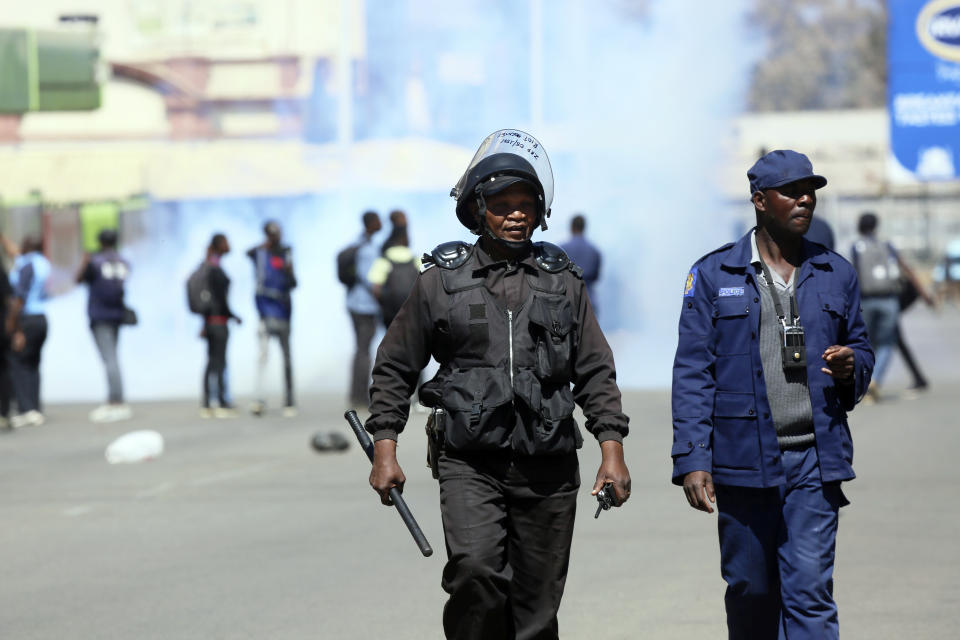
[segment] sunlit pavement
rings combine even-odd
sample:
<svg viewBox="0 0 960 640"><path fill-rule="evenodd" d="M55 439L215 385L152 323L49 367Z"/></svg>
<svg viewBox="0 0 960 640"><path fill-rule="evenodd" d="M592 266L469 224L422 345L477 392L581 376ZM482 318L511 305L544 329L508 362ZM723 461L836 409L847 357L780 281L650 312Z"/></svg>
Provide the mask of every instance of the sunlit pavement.
<svg viewBox="0 0 960 640"><path fill-rule="evenodd" d="M308 395L299 416L200 420L193 402L138 404L131 422L95 425L85 419L91 406L51 406L46 426L0 433L0 567L0 634L4 638L178 639L183 638L439 638L443 595L439 585L444 553L435 483L424 466L423 416L415 413L398 451L408 479L405 496L437 553L422 558L395 511L381 506L366 482L369 465L343 420L340 396ZM955 607L960 598L957 491L960 481L959 375L956 369L958 312L951 308L936 316L919 309L907 317L911 341L934 383L930 391L915 400L895 399L859 408L851 415L859 479L844 486L852 504L842 511L835 575L843 638L943 638L956 636ZM669 480L670 418L667 392L630 392L624 398L634 431L627 441L627 459L633 475L633 497L626 507L592 519L596 503L588 491L599 460L598 447L588 442L582 453L583 488L569 577L560 620L562 638L722 638L725 634L715 517L692 511ZM159 459L136 465L107 465L103 451L114 438L133 429L156 429L166 437L166 452ZM308 445L313 432L336 429L353 442L347 453L317 454ZM891 371L890 394L907 386L902 372Z"/></svg>

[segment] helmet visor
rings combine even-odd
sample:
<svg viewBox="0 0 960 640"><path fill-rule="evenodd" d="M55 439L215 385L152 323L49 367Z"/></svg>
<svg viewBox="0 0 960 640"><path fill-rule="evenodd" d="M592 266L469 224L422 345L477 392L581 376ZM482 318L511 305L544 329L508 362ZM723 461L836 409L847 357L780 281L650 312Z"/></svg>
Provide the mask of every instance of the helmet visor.
<svg viewBox="0 0 960 640"><path fill-rule="evenodd" d="M528 133L514 129L503 129L490 134L482 143L461 178L450 194L459 201L473 168L486 158L498 154L514 154L532 166L543 189L544 199L544 208L547 212L551 208L554 188L552 170L548 157L543 147L538 140Z"/></svg>

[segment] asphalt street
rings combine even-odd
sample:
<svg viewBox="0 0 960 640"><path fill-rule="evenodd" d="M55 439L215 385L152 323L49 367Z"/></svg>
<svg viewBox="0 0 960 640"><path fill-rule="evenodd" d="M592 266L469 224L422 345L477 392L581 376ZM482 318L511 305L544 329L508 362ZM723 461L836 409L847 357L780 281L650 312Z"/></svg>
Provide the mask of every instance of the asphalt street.
<svg viewBox="0 0 960 640"><path fill-rule="evenodd" d="M408 480L404 495L437 553L422 558L395 511L381 505L367 484L368 462L343 419L340 396L306 395L299 418L283 419L278 415L200 420L193 402L137 404L133 421L96 426L85 419L92 405L49 406L47 425L0 433L0 568L0 637L7 639L270 639L441 638L440 617L444 596L439 586L444 554L436 486L424 464L423 414L414 414L398 449ZM913 400L899 393L906 384L901 370L893 370L886 400L851 414L858 478L844 487L851 504L841 514L835 583L843 638L956 638L955 608L960 599L960 512L957 508L960 376L956 372L958 311L950 308L935 316L926 311L907 318L912 344L933 379L930 391ZM593 518L596 502L588 493L599 461L599 447L588 441L581 454L583 482L569 576L560 618L562 638L721 638L726 636L715 517L690 510L679 489L670 485L670 405L667 391L627 392L624 406L634 429L626 444L634 496L625 507ZM167 449L161 458L136 465L108 465L103 451L115 437L138 428L162 432ZM338 431L352 441L345 453L316 454L308 443L317 430Z"/></svg>

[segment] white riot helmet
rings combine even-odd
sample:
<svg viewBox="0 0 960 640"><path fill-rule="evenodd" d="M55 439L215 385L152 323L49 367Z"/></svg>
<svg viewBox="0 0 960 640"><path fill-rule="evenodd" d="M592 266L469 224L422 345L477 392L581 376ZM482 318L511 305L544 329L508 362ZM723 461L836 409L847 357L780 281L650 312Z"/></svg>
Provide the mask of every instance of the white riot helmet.
<svg viewBox="0 0 960 640"><path fill-rule="evenodd" d="M514 129L503 129L490 134L482 143L462 176L450 193L457 201L456 214L461 223L479 236L484 226L486 208L485 197L495 194L518 182L528 183L538 196L538 224L546 231L546 219L550 214L553 195L553 180L552 169L546 153L539 141L530 134ZM478 214L471 213L469 204L473 200L478 206Z"/></svg>

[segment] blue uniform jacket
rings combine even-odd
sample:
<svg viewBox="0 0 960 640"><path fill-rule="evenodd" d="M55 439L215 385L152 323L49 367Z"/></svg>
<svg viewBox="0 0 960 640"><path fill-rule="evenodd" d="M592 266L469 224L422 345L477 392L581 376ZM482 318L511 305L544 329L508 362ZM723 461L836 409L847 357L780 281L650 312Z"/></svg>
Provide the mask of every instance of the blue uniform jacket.
<svg viewBox="0 0 960 640"><path fill-rule="evenodd" d="M759 348L760 295L751 260L751 233L744 237L701 258L692 268L686 282L679 324L679 340L673 371L672 406L674 437L672 451L674 484L681 484L684 474L698 470L711 472L715 483L752 487L773 487L786 482L765 385ZM805 335L807 372L822 482L852 480L852 441L846 415L866 393L875 360L860 312L860 290L854 269L844 258L820 245L804 240L805 256L795 276L797 303ZM851 383L840 383L821 371L823 350L834 344L852 347L855 354L855 373Z"/></svg>

